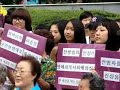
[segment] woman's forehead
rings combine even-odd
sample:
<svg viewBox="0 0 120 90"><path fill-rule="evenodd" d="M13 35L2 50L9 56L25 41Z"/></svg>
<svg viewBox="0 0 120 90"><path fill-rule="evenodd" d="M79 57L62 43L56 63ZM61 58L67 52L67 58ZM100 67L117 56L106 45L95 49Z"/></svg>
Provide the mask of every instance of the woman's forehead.
<svg viewBox="0 0 120 90"><path fill-rule="evenodd" d="M98 28L96 29L108 29L104 26L102 25L100 25L96 27Z"/></svg>
<svg viewBox="0 0 120 90"><path fill-rule="evenodd" d="M69 21L66 26L73 27L73 23L70 21Z"/></svg>
<svg viewBox="0 0 120 90"><path fill-rule="evenodd" d="M26 61L20 61L17 65L16 69L17 68L19 67L20 68L29 68L30 67L30 63Z"/></svg>

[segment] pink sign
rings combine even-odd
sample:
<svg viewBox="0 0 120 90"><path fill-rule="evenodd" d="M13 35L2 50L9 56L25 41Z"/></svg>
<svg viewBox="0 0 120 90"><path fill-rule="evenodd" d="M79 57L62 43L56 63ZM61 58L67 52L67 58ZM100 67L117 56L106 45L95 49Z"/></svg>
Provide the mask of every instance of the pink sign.
<svg viewBox="0 0 120 90"><path fill-rule="evenodd" d="M98 73L105 81L106 85L105 90L120 90L120 52L110 51L101 51L97 50L96 53L96 69Z"/></svg>
<svg viewBox="0 0 120 90"><path fill-rule="evenodd" d="M4 17L1 13L0 15L0 27L3 27L4 21Z"/></svg>
<svg viewBox="0 0 120 90"><path fill-rule="evenodd" d="M60 89L57 90L62 90L59 88L66 89L72 89L76 90L80 81L80 79L84 73L85 72L91 72L91 69L95 68L95 57L96 49L104 50L105 49L105 45L93 44L76 44L70 43L72 44L59 44L58 48L58 52L57 57L58 57L57 62L57 66L56 87Z"/></svg>
<svg viewBox="0 0 120 90"><path fill-rule="evenodd" d="M20 62L18 61L20 57L21 56L25 55L34 56L40 63L41 61L41 54L42 56L44 49L45 51L46 38L45 38L41 36L36 35L32 33L30 33L27 31L20 29L17 28L12 26L12 25L5 24L4 31L1 37L2 39L0 49L0 63L1 63L9 67L14 69L16 65L16 63Z"/></svg>

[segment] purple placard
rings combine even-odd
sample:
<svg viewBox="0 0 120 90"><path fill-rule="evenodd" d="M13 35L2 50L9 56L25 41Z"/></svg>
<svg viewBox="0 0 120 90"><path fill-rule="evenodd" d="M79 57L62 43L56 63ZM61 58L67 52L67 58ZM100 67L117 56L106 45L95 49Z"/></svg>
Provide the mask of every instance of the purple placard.
<svg viewBox="0 0 120 90"><path fill-rule="evenodd" d="M105 82L106 85L105 90L120 90L120 52L110 51L103 51L97 50L96 53L96 63L95 61L96 65L96 69L99 75L103 78L104 78Z"/></svg>
<svg viewBox="0 0 120 90"><path fill-rule="evenodd" d="M20 29L17 28L11 25L7 24L5 24L4 31L1 37L2 38L0 51L0 63L2 63L7 66L11 68L15 68L16 64L16 63L20 62L18 61L20 57L21 56L26 55L30 55L35 57L40 63L41 59L41 56L43 53L45 49L46 40L47 39L41 36L36 35L32 33L30 33L27 31Z"/></svg>
<svg viewBox="0 0 120 90"><path fill-rule="evenodd" d="M85 72L89 72L92 70L89 70L95 67L95 53L96 49L104 50L105 49L105 45L99 44L101 45L97 44L77 44L73 43L71 44L59 44L58 48L58 52L57 57L58 57L57 62L57 67L56 80L56 84L57 90L61 90L60 88L70 89L74 89L76 90L77 88L81 77L84 73Z"/></svg>
<svg viewBox="0 0 120 90"><path fill-rule="evenodd" d="M3 14L0 14L0 27L3 27L4 22L4 18Z"/></svg>

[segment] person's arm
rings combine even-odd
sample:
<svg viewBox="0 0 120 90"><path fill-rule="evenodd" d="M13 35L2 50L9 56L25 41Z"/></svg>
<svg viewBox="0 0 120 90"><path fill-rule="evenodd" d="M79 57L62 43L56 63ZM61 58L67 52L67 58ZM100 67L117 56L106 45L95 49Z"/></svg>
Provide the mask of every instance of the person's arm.
<svg viewBox="0 0 120 90"><path fill-rule="evenodd" d="M58 46L55 46L52 50L50 54L50 58L56 63L57 63L57 54Z"/></svg>
<svg viewBox="0 0 120 90"><path fill-rule="evenodd" d="M56 66L55 62L50 59L50 57L47 57L47 59L45 59L45 62L47 62L41 65L42 67L42 73L41 78L39 78L38 82L39 86L43 89L41 90L54 90L53 87L54 89L54 85L56 70Z"/></svg>
<svg viewBox="0 0 120 90"><path fill-rule="evenodd" d="M37 82L41 89L44 90L50 90L50 85L47 81L46 83L42 78L39 78Z"/></svg>

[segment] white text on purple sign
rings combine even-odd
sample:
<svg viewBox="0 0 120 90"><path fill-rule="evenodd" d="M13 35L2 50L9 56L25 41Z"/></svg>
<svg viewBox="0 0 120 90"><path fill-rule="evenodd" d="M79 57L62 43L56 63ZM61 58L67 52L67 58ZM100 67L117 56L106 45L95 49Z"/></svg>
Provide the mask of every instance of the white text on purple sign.
<svg viewBox="0 0 120 90"><path fill-rule="evenodd" d="M40 55L33 52L20 47L11 43L4 40L1 41L1 46L0 47L6 50L18 55L21 56L27 55L28 56L32 56L38 60L40 63L41 61L42 56L40 56Z"/></svg>
<svg viewBox="0 0 120 90"><path fill-rule="evenodd" d="M80 48L63 48L62 56L66 56L79 57L80 55Z"/></svg>
<svg viewBox="0 0 120 90"><path fill-rule="evenodd" d="M61 77L58 77L58 84L63 85L74 86L78 86L80 81L80 79L74 78Z"/></svg>
<svg viewBox="0 0 120 90"><path fill-rule="evenodd" d="M106 67L116 68L120 68L120 59L114 58L101 57L101 61L100 62L101 66Z"/></svg>
<svg viewBox="0 0 120 90"><path fill-rule="evenodd" d="M0 58L0 63L7 66L12 68L15 69L16 65L17 64L5 58L1 57Z"/></svg>
<svg viewBox="0 0 120 90"><path fill-rule="evenodd" d="M62 62L58 62L57 65L57 71L61 71L74 72L91 72L91 70L95 68L95 64L79 63L72 63Z"/></svg>
<svg viewBox="0 0 120 90"><path fill-rule="evenodd" d="M38 44L39 41L30 37L27 36L25 42L25 44L34 48L37 48Z"/></svg>
<svg viewBox="0 0 120 90"><path fill-rule="evenodd" d="M82 49L82 57L93 58L95 58L95 49Z"/></svg>
<svg viewBox="0 0 120 90"><path fill-rule="evenodd" d="M17 41L22 42L23 36L23 34L16 32L12 30L8 30L7 37L13 39Z"/></svg>
<svg viewBox="0 0 120 90"><path fill-rule="evenodd" d="M105 80L117 82L120 82L120 73L114 72L104 71L103 74L104 72L104 76L103 76Z"/></svg>

